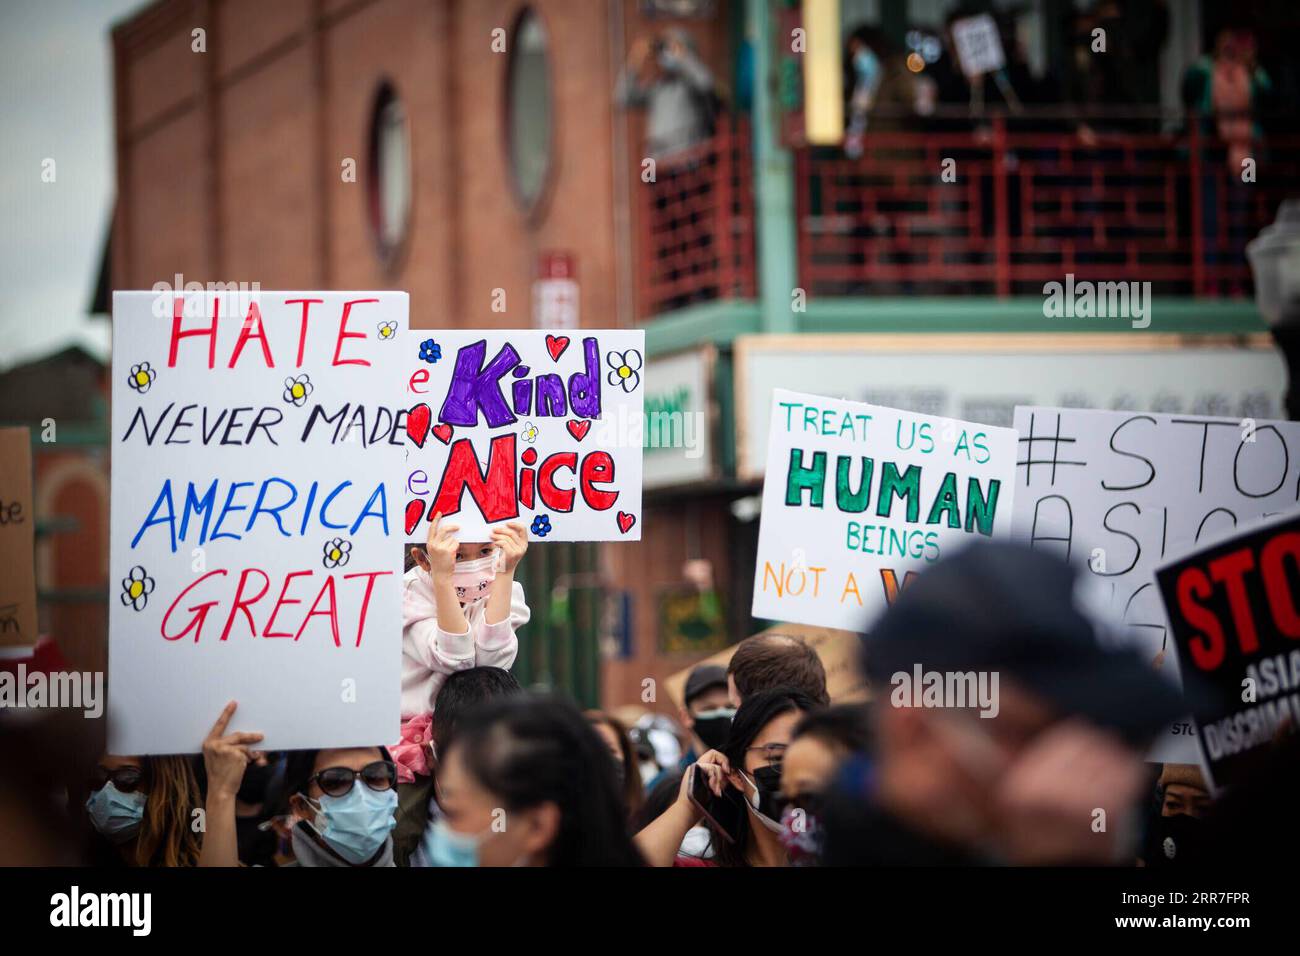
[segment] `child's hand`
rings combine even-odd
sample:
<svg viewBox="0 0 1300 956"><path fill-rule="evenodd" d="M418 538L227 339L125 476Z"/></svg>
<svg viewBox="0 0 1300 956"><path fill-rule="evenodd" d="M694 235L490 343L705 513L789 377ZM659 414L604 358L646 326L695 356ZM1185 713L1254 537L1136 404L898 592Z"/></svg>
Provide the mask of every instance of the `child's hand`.
<svg viewBox="0 0 1300 956"><path fill-rule="evenodd" d="M511 522L505 525L495 527L490 530L492 542L501 550L504 574L512 574L528 548L527 530L521 522Z"/></svg>
<svg viewBox="0 0 1300 956"><path fill-rule="evenodd" d="M430 524L426 545L426 550L429 567L425 569L436 579L444 576L449 577L454 571L459 543L455 536L460 526L452 524L444 524L440 512L435 514Z"/></svg>

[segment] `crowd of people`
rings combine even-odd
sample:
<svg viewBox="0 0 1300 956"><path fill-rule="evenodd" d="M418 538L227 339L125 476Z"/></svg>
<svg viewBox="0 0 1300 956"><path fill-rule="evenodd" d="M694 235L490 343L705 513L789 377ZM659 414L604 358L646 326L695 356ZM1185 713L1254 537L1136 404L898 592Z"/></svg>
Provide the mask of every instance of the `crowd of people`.
<svg viewBox="0 0 1300 956"><path fill-rule="evenodd" d="M105 755L96 762L86 799L58 822L43 818L42 832L63 834L80 817L89 850L58 859L123 866L649 866L1036 865L1175 866L1215 860L1248 861L1297 846L1296 827L1271 817L1267 808L1296 784L1297 735L1279 740L1262 776L1216 799L1198 766L1145 762L1151 740L1190 703L1152 664L1107 637L1105 624L1077 603L1079 569L1014 544L976 543L922 571L860 640L867 700L833 701L818 653L800 637L769 631L738 643L726 666L705 663L690 671L676 720L657 712L629 727L606 711L584 711L561 696L522 688L509 672L529 608L513 573L527 549L527 537L508 525L487 543L457 543L455 526L434 518L426 545L412 548L406 578L402 733L399 741L273 754L260 749L261 733L227 729L239 705L233 700L216 719L198 757ZM922 707L896 691L897 675L922 671L997 675L996 699Z"/></svg>

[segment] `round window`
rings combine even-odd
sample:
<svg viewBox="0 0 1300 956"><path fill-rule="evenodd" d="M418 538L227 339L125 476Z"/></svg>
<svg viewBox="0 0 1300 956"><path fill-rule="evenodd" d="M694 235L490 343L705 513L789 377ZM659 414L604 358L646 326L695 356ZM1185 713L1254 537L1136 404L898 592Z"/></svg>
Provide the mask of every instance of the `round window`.
<svg viewBox="0 0 1300 956"><path fill-rule="evenodd" d="M532 209L542 194L550 164L552 141L551 84L548 57L548 35L541 19L533 10L525 8L516 21L510 46L507 86L507 145L511 176L516 194L525 207Z"/></svg>
<svg viewBox="0 0 1300 956"><path fill-rule="evenodd" d="M410 216L412 195L409 127L406 111L391 85L384 83L377 94L372 114L369 145L369 215L380 258L390 264L405 240Z"/></svg>

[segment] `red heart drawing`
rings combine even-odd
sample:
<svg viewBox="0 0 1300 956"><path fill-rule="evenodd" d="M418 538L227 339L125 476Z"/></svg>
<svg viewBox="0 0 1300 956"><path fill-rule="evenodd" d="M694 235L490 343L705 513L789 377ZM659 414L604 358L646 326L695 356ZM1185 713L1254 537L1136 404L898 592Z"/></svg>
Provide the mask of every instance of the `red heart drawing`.
<svg viewBox="0 0 1300 956"><path fill-rule="evenodd" d="M591 420L569 420L566 424L567 429L572 436L579 442L585 437L589 430L591 424Z"/></svg>
<svg viewBox="0 0 1300 956"><path fill-rule="evenodd" d="M546 346L553 360L557 361L570 344L570 338L563 336L557 337L548 334L546 337Z"/></svg>
<svg viewBox="0 0 1300 956"><path fill-rule="evenodd" d="M426 440L431 420L431 409L427 404L421 403L410 409L406 422L406 430L409 438L414 442L416 446L422 448Z"/></svg>
<svg viewBox="0 0 1300 956"><path fill-rule="evenodd" d="M636 517L632 514L621 511L617 513L617 523L621 533L626 534L631 527L636 523Z"/></svg>
<svg viewBox="0 0 1300 956"><path fill-rule="evenodd" d="M433 435L444 444L448 444L453 432L453 428L450 424L442 423L432 429Z"/></svg>
<svg viewBox="0 0 1300 956"><path fill-rule="evenodd" d="M424 511L424 503L420 500L414 499L407 502L405 509L405 531L408 536L412 534L422 518Z"/></svg>

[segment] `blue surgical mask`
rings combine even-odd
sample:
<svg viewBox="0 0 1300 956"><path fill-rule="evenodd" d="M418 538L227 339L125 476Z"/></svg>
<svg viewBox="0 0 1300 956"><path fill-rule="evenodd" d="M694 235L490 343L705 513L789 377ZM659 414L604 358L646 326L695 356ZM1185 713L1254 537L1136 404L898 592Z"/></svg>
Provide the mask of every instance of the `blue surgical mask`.
<svg viewBox="0 0 1300 956"><path fill-rule="evenodd" d="M866 82L868 86L874 85L876 77L879 72L879 61L875 53L869 48L862 47L854 54L853 61L855 70L861 79Z"/></svg>
<svg viewBox="0 0 1300 956"><path fill-rule="evenodd" d="M123 793L110 781L90 796L85 805L92 823L97 832L115 844L125 843L134 837L140 828L148 795L141 791Z"/></svg>
<svg viewBox="0 0 1300 956"><path fill-rule="evenodd" d="M461 834L451 829L444 820L439 819L428 828L423 840L423 854L427 865L431 867L476 867L480 866L479 855L479 848L484 839L485 834Z"/></svg>
<svg viewBox="0 0 1300 956"><path fill-rule="evenodd" d="M375 791L358 780L347 794L337 797L326 795L314 807L318 814L313 827L323 840L343 858L354 864L362 864L374 857L386 841L395 825L395 813L398 803L397 790Z"/></svg>

